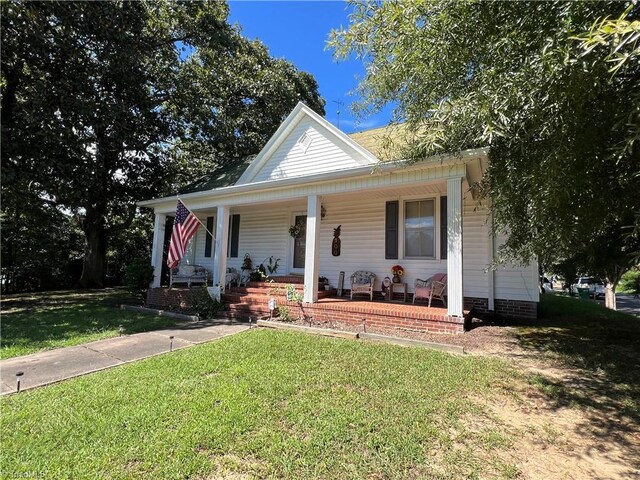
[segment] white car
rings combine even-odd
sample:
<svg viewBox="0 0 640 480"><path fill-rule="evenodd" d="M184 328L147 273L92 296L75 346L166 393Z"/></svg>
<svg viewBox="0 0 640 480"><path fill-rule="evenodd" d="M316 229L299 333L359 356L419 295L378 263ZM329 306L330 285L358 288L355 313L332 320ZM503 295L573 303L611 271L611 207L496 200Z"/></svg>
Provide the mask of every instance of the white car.
<svg viewBox="0 0 640 480"><path fill-rule="evenodd" d="M603 283L601 280L591 277L580 277L575 280L572 286L572 290L574 290L577 294L578 288L587 288L589 291L589 296L593 298L604 297L605 293L605 288Z"/></svg>

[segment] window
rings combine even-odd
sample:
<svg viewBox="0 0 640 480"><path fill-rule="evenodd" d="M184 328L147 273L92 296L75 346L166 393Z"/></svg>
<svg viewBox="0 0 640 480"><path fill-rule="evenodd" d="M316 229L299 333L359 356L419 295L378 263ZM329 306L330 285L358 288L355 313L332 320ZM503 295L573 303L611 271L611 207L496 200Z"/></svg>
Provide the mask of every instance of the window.
<svg viewBox="0 0 640 480"><path fill-rule="evenodd" d="M405 202L404 229L404 257L435 258L435 199L411 201Z"/></svg>
<svg viewBox="0 0 640 480"><path fill-rule="evenodd" d="M213 251L213 232L215 228L214 223L214 217L210 216L207 219L207 230L205 240L205 251L204 256L208 258L212 257Z"/></svg>
<svg viewBox="0 0 640 480"><path fill-rule="evenodd" d="M238 258L239 242L240 214L235 214L231 215L230 219L228 242L228 249L227 256L231 258Z"/></svg>

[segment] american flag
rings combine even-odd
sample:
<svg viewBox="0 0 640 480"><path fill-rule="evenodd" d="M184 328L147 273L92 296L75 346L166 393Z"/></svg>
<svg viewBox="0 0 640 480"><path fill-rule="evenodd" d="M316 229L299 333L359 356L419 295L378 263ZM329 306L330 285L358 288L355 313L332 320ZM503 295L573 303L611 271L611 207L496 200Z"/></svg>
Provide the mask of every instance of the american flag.
<svg viewBox="0 0 640 480"><path fill-rule="evenodd" d="M178 200L176 213L169 248L167 264L170 268L175 268L184 254L188 243L199 227L200 222L194 214L186 208L182 202Z"/></svg>

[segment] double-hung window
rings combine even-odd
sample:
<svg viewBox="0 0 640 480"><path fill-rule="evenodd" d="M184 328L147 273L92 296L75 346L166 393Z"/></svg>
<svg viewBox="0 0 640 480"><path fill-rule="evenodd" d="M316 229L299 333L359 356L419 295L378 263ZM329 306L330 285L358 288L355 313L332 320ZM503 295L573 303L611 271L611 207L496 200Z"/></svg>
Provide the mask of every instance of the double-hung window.
<svg viewBox="0 0 640 480"><path fill-rule="evenodd" d="M409 258L435 258L436 244L435 215L435 199L426 199L428 200L406 201L404 204L404 257Z"/></svg>

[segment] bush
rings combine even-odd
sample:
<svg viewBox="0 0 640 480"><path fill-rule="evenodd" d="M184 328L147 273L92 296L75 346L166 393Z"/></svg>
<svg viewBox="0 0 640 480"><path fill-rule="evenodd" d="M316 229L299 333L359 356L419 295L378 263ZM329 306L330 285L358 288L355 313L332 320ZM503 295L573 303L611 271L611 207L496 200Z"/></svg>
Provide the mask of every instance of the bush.
<svg viewBox="0 0 640 480"><path fill-rule="evenodd" d="M215 318L219 313L225 309L224 303L212 299L209 294L206 287L199 287L197 288L192 288L189 294L188 305L189 312L204 319Z"/></svg>
<svg viewBox="0 0 640 480"><path fill-rule="evenodd" d="M128 290L134 293L142 293L146 291L154 278L154 269L149 259L147 258L138 257L133 259L125 269L124 279L124 283Z"/></svg>
<svg viewBox="0 0 640 480"><path fill-rule="evenodd" d="M630 270L624 274L618 286L617 291L621 293L640 293L640 269L636 268Z"/></svg>

